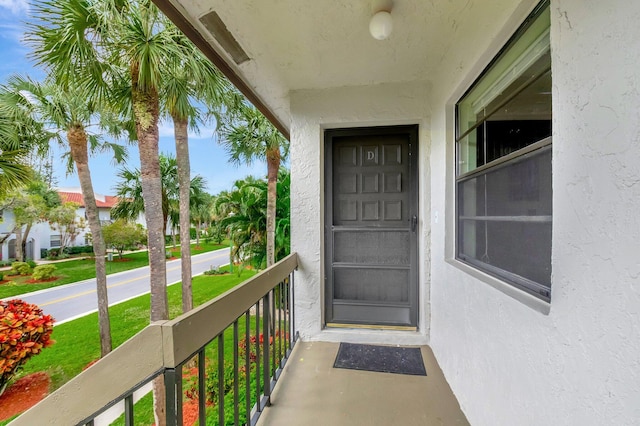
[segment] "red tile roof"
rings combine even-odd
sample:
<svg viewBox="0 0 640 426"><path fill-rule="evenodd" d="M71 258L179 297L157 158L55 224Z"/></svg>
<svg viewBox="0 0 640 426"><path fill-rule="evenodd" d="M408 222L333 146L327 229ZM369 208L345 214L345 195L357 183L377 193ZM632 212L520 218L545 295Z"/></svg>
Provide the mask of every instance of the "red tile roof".
<svg viewBox="0 0 640 426"><path fill-rule="evenodd" d="M84 202L83 197L81 193L67 192L58 192L62 202L73 202L78 203L80 207L84 207ZM111 208L115 206L118 202L118 197L112 196L104 196L105 200L103 201L96 199L96 203L98 208Z"/></svg>

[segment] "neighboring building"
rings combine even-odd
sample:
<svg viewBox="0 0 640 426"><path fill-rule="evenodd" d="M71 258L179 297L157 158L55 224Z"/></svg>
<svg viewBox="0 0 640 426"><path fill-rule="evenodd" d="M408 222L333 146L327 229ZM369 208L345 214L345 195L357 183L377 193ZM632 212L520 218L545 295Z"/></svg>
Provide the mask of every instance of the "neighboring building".
<svg viewBox="0 0 640 426"><path fill-rule="evenodd" d="M304 340L430 345L468 420L475 425L628 425L640 423L640 96L640 1L553 0L542 4L536 0L400 1L393 2L212 0L205 2L155 0L224 73L291 139L291 248L300 256L296 280L296 325ZM391 7L394 31L387 40L373 40L368 31L371 15L383 6Z"/></svg>
<svg viewBox="0 0 640 426"><path fill-rule="evenodd" d="M51 230L48 223L38 223L32 227L26 241L26 258L37 260L41 258L39 249L50 248ZM13 230L14 218L13 212L9 209L4 209L1 214L2 220L0 223L0 241L4 241L0 245L0 260L10 260L15 258L16 248L16 243L15 236L10 232Z"/></svg>
<svg viewBox="0 0 640 426"><path fill-rule="evenodd" d="M39 260L43 250L60 247L61 243L59 232L51 228L49 222L39 222L33 226L27 238L26 254L28 259ZM86 219L84 202L80 188L59 188L58 193L62 202L74 202L78 205L76 217ZM112 222L110 209L118 203L118 197L95 194L100 220L103 225ZM15 234L6 239L0 246L0 260L15 259ZM13 229L14 220L12 211L7 209L3 211L3 219L0 225L0 240ZM87 235L91 232L86 221L86 226L71 243L71 246L79 246L92 244Z"/></svg>
<svg viewBox="0 0 640 426"><path fill-rule="evenodd" d="M118 202L118 198L114 196L106 196L98 193L94 194L98 211L99 218L102 225L113 223L112 220L110 211ZM79 205L77 213L79 217L83 217L86 219L84 200L80 189L74 190L71 188L64 188L64 189L57 190L62 202L73 202Z"/></svg>

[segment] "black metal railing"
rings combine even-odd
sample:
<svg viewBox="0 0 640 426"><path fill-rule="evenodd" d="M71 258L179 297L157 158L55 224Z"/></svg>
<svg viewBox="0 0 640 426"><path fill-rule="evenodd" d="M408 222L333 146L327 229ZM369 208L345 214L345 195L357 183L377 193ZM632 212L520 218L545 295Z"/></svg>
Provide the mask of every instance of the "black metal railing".
<svg viewBox="0 0 640 426"><path fill-rule="evenodd" d="M167 407L167 424L182 424L185 394L190 403L197 401L199 424L238 425L244 424L255 425L264 407L269 404L271 392L295 343L295 332L293 328L293 306L291 302L293 294L293 274L280 282L207 344L175 368L169 368L164 371Z"/></svg>
<svg viewBox="0 0 640 426"><path fill-rule="evenodd" d="M16 426L37 424L45 418L48 425L94 425L100 416L103 423L107 410L117 407L116 417L121 414L114 424L135 425L143 421L138 405L135 401L140 394L149 393L151 382L158 389L164 389L166 425L183 425L183 415L196 413L200 425L255 425L264 408L269 405L271 393L294 346L297 338L294 322L294 271L298 266L295 252L273 266L216 298L173 320L153 323L11 423Z"/></svg>

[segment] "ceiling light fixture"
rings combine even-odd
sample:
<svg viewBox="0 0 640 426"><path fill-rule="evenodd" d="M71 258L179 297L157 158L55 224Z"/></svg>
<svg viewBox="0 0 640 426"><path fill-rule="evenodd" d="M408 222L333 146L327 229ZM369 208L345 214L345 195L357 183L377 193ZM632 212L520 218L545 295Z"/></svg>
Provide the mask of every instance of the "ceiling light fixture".
<svg viewBox="0 0 640 426"><path fill-rule="evenodd" d="M388 38L391 34L393 29L393 20L390 12L385 10L381 10L374 14L371 19L369 25L369 30L372 37L378 40L384 40Z"/></svg>

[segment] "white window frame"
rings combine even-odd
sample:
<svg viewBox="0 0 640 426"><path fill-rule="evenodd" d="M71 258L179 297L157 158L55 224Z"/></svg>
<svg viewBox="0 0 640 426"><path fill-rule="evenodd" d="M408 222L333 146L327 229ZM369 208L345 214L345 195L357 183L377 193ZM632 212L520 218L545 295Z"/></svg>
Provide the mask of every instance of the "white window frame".
<svg viewBox="0 0 640 426"><path fill-rule="evenodd" d="M453 257L449 259L450 263L455 263L458 268L486 282L505 293L528 304L543 313L549 313L550 292L544 296L536 294L528 289L528 293L524 292L522 287L505 278L509 274L497 275L488 268L483 268L462 259L458 255L459 251L458 226L459 215L458 210L458 184L462 179L460 178L477 172L481 169L489 169L509 160L505 156L499 160L477 168L471 172L460 172L457 145L461 135L457 134L453 156L454 165L453 174L453 189L454 221L455 236L452 249ZM514 62L507 71L517 74L519 69L524 69L543 52L549 48L549 34L548 29L542 36L537 38L519 60ZM509 83L506 71L501 77L496 79L494 84L477 97L473 105L480 106L489 102L495 97L494 93L500 93ZM526 147L507 157L516 158L541 148L551 146L551 137ZM539 16L540 11L549 7L549 0L540 3L525 22L504 46L509 46L512 41L520 36L525 25L532 18ZM483 76L484 71L459 100L461 100L468 93ZM485 70L486 72L505 49L504 47ZM458 133L457 107L455 107L455 128Z"/></svg>
<svg viewBox="0 0 640 426"><path fill-rule="evenodd" d="M57 248L61 247L62 244L60 243L62 242L61 238L62 238L60 234L53 234L51 235L50 236L50 248ZM54 241L58 241L57 242L57 245L54 245ZM55 239L53 239L57 237L57 240Z"/></svg>

